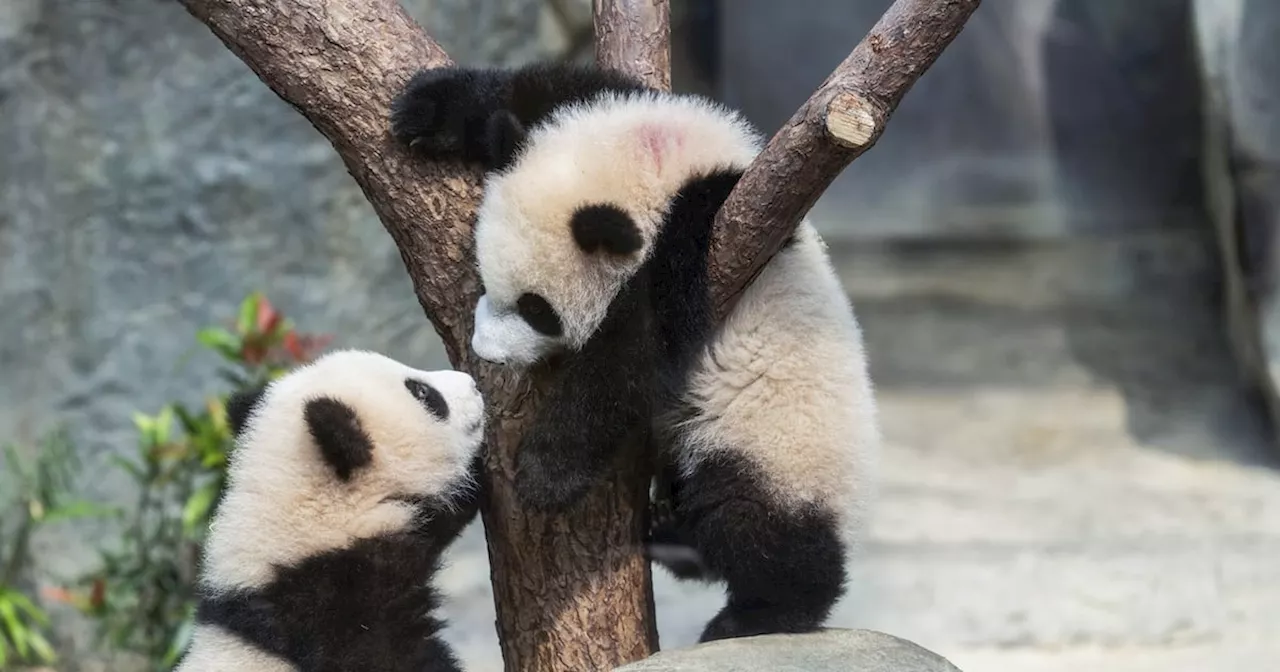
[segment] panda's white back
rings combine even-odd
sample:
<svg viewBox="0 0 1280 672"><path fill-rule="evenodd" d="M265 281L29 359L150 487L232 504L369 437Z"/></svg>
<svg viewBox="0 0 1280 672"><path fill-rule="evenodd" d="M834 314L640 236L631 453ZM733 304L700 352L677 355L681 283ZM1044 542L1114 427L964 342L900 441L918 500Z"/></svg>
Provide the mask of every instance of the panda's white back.
<svg viewBox="0 0 1280 672"><path fill-rule="evenodd" d="M690 378L686 399L697 413L681 425L692 441L683 443L676 459L686 474L717 449L739 451L758 466L762 483L779 501L793 508L815 503L834 512L844 528L847 543L854 544L864 522L865 509L873 495L874 476L880 445L877 413L860 327L816 229L806 220L799 224L793 242L773 257L736 304Z"/></svg>
<svg viewBox="0 0 1280 672"><path fill-rule="evenodd" d="M253 672L293 672L297 669L285 660L254 647L248 646L241 639L217 626L203 625L195 628L190 645L184 657L174 672L225 672L229 670L237 670Z"/></svg>

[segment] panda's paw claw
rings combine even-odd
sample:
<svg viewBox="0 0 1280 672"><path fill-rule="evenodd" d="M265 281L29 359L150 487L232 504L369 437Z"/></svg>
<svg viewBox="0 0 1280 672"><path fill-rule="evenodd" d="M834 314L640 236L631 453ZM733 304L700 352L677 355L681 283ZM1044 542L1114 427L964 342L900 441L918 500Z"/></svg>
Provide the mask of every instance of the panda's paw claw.
<svg viewBox="0 0 1280 672"><path fill-rule="evenodd" d="M459 158L466 153L464 134L468 119L482 103L481 94L475 83L478 73L463 68L447 67L422 70L415 74L393 101L390 122L392 136L399 142L419 152L434 158Z"/></svg>
<svg viewBox="0 0 1280 672"><path fill-rule="evenodd" d="M675 527L676 521L675 512L669 499L660 498L651 502L649 509L649 537L657 539L665 536Z"/></svg>

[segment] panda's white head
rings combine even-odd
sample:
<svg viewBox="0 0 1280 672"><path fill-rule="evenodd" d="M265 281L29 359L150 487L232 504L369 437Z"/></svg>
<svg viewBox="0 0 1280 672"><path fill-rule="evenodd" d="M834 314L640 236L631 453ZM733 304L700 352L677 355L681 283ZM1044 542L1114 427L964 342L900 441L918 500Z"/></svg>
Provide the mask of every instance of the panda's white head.
<svg viewBox="0 0 1280 672"><path fill-rule="evenodd" d="M720 169L746 167L758 150L758 136L736 113L700 97L648 92L604 95L589 102L564 108L527 136L519 138L519 150L505 170L488 176L476 226L476 255L484 291L477 305L472 349L484 360L520 366L530 365L557 351L580 349L599 326L618 291L643 264L676 193L691 178Z"/></svg>
<svg viewBox="0 0 1280 672"><path fill-rule="evenodd" d="M483 440L485 413L482 398L469 374L452 371L422 371L370 351L343 350L331 352L275 381L258 393L237 395L228 404L228 419L237 436L237 447L231 457L228 485L206 544L208 579L215 585L253 585L267 580L274 566L286 566L316 553L344 547L356 540L404 530L427 511L448 511L456 500L475 486L472 466Z"/></svg>

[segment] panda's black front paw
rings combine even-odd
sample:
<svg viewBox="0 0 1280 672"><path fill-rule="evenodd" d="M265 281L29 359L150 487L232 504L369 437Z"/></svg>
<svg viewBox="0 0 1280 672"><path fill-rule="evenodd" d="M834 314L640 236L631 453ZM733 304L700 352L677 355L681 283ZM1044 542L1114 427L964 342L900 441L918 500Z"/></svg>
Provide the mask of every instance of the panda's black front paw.
<svg viewBox="0 0 1280 672"><path fill-rule="evenodd" d="M592 473L562 456L539 449L536 444L525 442L520 446L516 461L515 490L521 503L535 510L545 512L560 512L578 502L593 487L595 479Z"/></svg>
<svg viewBox="0 0 1280 672"><path fill-rule="evenodd" d="M391 120L391 133L397 140L432 159L478 161L484 160L488 153L487 123L491 116L501 108L504 82L496 71L453 67L418 71L392 103Z"/></svg>
<svg viewBox="0 0 1280 672"><path fill-rule="evenodd" d="M650 503L649 514L649 532L645 541L644 552L646 558L664 567L678 579L689 580L710 580L710 573L700 553L691 545L686 542L680 532L680 523L671 500L665 497L659 497Z"/></svg>
<svg viewBox="0 0 1280 672"><path fill-rule="evenodd" d="M688 545L673 543L663 543L651 541L645 544L644 551L645 557L665 568L677 579L711 581L712 576L701 555L696 549Z"/></svg>
<svg viewBox="0 0 1280 672"><path fill-rule="evenodd" d="M649 522L648 541L658 543L671 543L676 540L677 520L673 503L669 497L659 496L653 499L649 506Z"/></svg>

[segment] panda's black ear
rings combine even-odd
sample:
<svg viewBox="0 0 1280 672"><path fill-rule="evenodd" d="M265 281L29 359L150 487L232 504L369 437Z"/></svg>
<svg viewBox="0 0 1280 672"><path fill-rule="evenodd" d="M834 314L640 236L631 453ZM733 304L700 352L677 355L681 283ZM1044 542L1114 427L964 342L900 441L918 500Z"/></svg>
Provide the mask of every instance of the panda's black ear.
<svg viewBox="0 0 1280 672"><path fill-rule="evenodd" d="M350 406L333 398L321 397L307 401L304 411L304 415L309 431L317 445L323 458L340 480L347 481L356 470L372 462L373 443L360 424L357 414Z"/></svg>
<svg viewBox="0 0 1280 672"><path fill-rule="evenodd" d="M508 166L512 161L527 137L527 133L525 128L514 114L506 110L499 110L491 115L487 121L485 130L489 156L489 164L486 169L493 171L500 170Z"/></svg>
<svg viewBox="0 0 1280 672"><path fill-rule="evenodd" d="M259 386L253 388L242 390L231 395L228 399L225 406L228 424L233 436L240 436L248 419L263 397L265 392L266 386Z"/></svg>
<svg viewBox="0 0 1280 672"><path fill-rule="evenodd" d="M587 253L593 253L598 250L617 255L629 255L639 250L643 244L643 239L640 231L633 219L618 207L606 203L581 207L574 214L571 221L571 226L575 240L581 249Z"/></svg>

